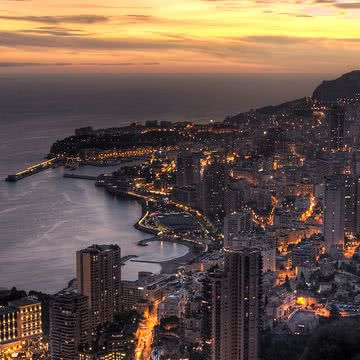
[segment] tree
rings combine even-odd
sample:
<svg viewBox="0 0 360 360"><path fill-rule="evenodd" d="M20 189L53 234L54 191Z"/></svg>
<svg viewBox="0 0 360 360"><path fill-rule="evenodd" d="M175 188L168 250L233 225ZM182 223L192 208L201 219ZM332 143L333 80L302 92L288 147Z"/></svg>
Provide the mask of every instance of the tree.
<svg viewBox="0 0 360 360"><path fill-rule="evenodd" d="M266 331L261 333L260 342L260 358L264 360L299 360L308 341L308 336L299 335L281 334L276 334L270 331Z"/></svg>
<svg viewBox="0 0 360 360"><path fill-rule="evenodd" d="M340 319L320 327L311 338L302 356L301 360L358 360L360 357L360 320Z"/></svg>

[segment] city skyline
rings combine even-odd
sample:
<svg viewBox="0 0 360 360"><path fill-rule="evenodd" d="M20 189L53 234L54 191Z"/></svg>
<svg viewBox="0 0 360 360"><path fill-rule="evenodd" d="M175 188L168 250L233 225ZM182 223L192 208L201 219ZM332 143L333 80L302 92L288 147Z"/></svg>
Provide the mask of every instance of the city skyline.
<svg viewBox="0 0 360 360"><path fill-rule="evenodd" d="M78 0L74 2L54 0L50 2L43 0L8 0L0 2L0 47L1 51L0 68L1 73L35 72L100 72L139 73L315 73L338 74L356 67L360 53L359 30L360 3L352 1L313 0L297 1L274 1L248 0L243 2L234 0L184 0L180 2L136 0L119 1L114 0L98 1Z"/></svg>
<svg viewBox="0 0 360 360"><path fill-rule="evenodd" d="M0 360L360 360L360 0L0 0Z"/></svg>

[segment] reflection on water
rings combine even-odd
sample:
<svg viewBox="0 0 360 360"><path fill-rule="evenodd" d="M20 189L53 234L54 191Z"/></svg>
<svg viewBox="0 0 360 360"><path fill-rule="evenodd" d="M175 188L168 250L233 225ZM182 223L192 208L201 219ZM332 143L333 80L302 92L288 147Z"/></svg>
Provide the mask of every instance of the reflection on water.
<svg viewBox="0 0 360 360"><path fill-rule="evenodd" d="M69 280L75 277L75 251L95 243L109 244L114 243L121 247L123 255L133 254L139 256L143 260L159 261L184 255L187 251L186 247L180 244L152 242L146 247L137 246L137 242L150 236L135 229L133 225L141 214L141 207L136 201L120 200L107 194L104 189L95 187L93 181L62 178L63 168L51 169L13 184L11 183L2 184L1 189L0 226L1 231L0 270L0 288L14 286L27 290L34 289L49 292L54 292L64 287ZM128 262L123 268L123 278L133 280L137 278L137 272L143 270L158 272L160 265ZM104 168L84 167L77 172L92 174L115 170Z"/></svg>

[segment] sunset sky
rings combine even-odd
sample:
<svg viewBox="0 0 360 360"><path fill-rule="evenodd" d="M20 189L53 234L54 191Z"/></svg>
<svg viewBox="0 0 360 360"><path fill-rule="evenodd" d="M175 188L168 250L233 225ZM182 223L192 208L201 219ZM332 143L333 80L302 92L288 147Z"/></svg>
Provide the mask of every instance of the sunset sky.
<svg viewBox="0 0 360 360"><path fill-rule="evenodd" d="M285 73L340 73L360 67L360 2L335 2L331 0L282 0L278 1L266 0L101 0L0 0L0 72L59 72L64 71L105 72L214 73L260 73L264 72Z"/></svg>

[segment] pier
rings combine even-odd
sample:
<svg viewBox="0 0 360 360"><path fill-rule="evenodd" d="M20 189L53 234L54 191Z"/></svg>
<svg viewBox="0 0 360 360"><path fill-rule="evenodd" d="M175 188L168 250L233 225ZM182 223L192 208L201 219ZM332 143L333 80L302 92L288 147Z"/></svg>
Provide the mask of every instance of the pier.
<svg viewBox="0 0 360 360"><path fill-rule="evenodd" d="M139 256L135 255L127 255L123 257L122 257L120 261L121 261L121 265L125 265L126 262L134 258L136 258Z"/></svg>
<svg viewBox="0 0 360 360"><path fill-rule="evenodd" d="M66 173L62 176L66 178L78 179L93 180L97 180L98 178L98 176L83 175L77 174L72 174Z"/></svg>
<svg viewBox="0 0 360 360"><path fill-rule="evenodd" d="M11 182L15 182L19 180L23 179L27 177L38 173L47 169L51 167L56 163L61 161L61 159L59 158L53 158L48 160L32 166L22 171L15 174L9 175L8 176L5 180Z"/></svg>
<svg viewBox="0 0 360 360"><path fill-rule="evenodd" d="M129 261L133 262L142 263L157 264L160 264L166 262L166 260L162 261L157 261L145 260L141 260L133 259Z"/></svg>

